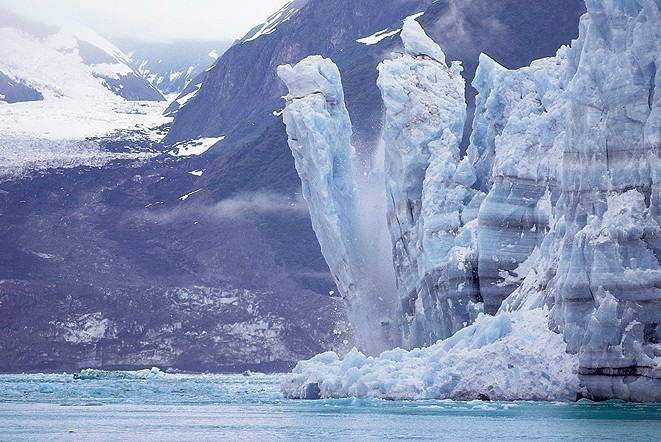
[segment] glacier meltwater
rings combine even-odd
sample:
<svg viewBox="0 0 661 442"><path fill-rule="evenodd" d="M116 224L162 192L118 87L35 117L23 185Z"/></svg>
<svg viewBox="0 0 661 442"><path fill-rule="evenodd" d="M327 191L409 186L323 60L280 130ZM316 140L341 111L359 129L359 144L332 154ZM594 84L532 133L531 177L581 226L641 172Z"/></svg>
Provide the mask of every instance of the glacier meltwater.
<svg viewBox="0 0 661 442"><path fill-rule="evenodd" d="M400 34L404 50L381 63L377 82L384 101L383 165L386 208L371 217L387 224L392 248L390 256L396 282L395 293L382 293L393 305L390 344L403 346L377 355L367 343L342 358L330 352L300 363L281 383L287 397L315 398L356 396L395 399L445 398L464 399L618 399L661 402L661 99L658 89L661 77L661 5L658 0L589 0L580 24L579 38L553 56L510 71L483 54L472 86L479 92L469 145L465 152L459 147L467 114L460 63L446 63L443 51L411 16L405 20ZM317 56L278 71L290 90L284 118L314 226L325 257L351 310L366 310L364 262L375 259L372 251L356 246L362 227L355 222L361 186L357 185L349 117L344 106L340 74L331 61Z"/></svg>

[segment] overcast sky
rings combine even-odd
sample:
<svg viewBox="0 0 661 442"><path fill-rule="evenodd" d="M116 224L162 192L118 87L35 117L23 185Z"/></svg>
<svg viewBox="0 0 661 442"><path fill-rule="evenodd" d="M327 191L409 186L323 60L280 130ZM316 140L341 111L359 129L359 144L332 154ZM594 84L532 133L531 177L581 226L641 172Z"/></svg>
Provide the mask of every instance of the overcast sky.
<svg viewBox="0 0 661 442"><path fill-rule="evenodd" d="M290 0L0 0L0 6L6 7L23 15L56 22L69 19L83 23L110 40L128 38L150 41L165 41L181 39L210 40L233 40L241 37L254 26L261 23Z"/></svg>

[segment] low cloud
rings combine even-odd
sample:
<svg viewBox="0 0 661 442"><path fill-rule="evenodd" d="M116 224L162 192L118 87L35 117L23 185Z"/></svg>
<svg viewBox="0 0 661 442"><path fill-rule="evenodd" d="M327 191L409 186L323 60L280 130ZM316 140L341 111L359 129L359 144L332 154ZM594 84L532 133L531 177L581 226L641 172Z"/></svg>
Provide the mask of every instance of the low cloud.
<svg viewBox="0 0 661 442"><path fill-rule="evenodd" d="M193 195L175 207L164 207L159 204L152 206L162 208L146 210L140 213L138 217L145 221L154 222L161 224L194 220L202 220L216 222L230 220L237 220L252 216L286 214L294 216L304 216L309 213L306 202L300 194L292 195L285 195L268 192L245 192L218 202L214 204L201 204L196 202Z"/></svg>
<svg viewBox="0 0 661 442"><path fill-rule="evenodd" d="M253 214L266 214L290 212L296 214L308 214L308 208L306 203L300 194L293 196L286 196L278 194L262 192L253 192L249 193L243 193L236 196L223 200L208 208L209 215L218 218L235 218Z"/></svg>
<svg viewBox="0 0 661 442"><path fill-rule="evenodd" d="M239 2L232 0L189 0L184 2L177 0L116 0L110 1L72 0L0 0L0 7L7 7L15 12L30 18L55 23L72 20L83 23L108 39L131 39L160 42L167 42L180 39L187 40L219 41L240 38L253 27L263 22L266 18L285 4L288 0L243 0Z"/></svg>

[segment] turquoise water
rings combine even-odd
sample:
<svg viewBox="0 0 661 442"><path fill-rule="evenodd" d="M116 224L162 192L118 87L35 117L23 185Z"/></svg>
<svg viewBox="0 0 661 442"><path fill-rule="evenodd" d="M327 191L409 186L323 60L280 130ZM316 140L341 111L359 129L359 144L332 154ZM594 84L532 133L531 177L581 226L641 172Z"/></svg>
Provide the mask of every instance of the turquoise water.
<svg viewBox="0 0 661 442"><path fill-rule="evenodd" d="M155 371L137 372L90 372L81 380L65 374L0 375L0 440L302 440L318 439L325 440L506 440L527 439L550 440L661 440L661 404L629 404L621 402L596 403L588 402L528 403L431 401L403 402L349 399L314 401L285 400L281 395L278 375L203 375L165 374Z"/></svg>

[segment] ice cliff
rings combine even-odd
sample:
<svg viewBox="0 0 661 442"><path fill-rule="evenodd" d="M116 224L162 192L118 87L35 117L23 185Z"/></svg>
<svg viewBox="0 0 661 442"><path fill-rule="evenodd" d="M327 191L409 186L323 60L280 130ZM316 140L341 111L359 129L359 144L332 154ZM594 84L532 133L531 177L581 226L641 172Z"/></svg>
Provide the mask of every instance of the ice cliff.
<svg viewBox="0 0 661 442"><path fill-rule="evenodd" d="M387 207L386 216L393 244L392 257L397 283L397 326L405 348L430 347L408 351L394 350L375 358L352 352L342 360L330 353L300 363L282 385L288 397L370 396L387 398L528 399L618 398L635 401L661 401L661 217L660 194L661 99L657 91L661 58L661 5L658 0L588 0L578 39L552 57L511 72L483 54L473 85L479 91L469 147L465 153L458 149L465 117L464 86L458 63L447 65L442 51L412 18L406 19L401 33L405 54L395 54L379 66L379 84L385 105L384 135ZM302 145L309 150L331 135L319 123L300 131L305 115L291 110L285 120L295 158ZM350 246L342 226L313 205L315 196L308 195L313 224L323 246L325 231L333 229L334 249ZM338 276L340 290L360 284L360 277L350 270ZM342 123L342 143L349 143L348 116ZM323 196L332 192L332 181L317 189ZM323 250L331 269L337 258Z"/></svg>
<svg viewBox="0 0 661 442"><path fill-rule="evenodd" d="M659 154L661 146L661 98L658 87L661 82L661 5L659 1L610 0L606 1L587 1L588 15L582 20L579 39L569 50L565 74L567 115L563 151L560 201L556 205L555 247L559 256L556 274L546 290L554 303L553 316L558 329L563 332L568 351L579 355L581 377L591 397L600 398L616 397L630 400L661 401L661 264L661 212L661 164Z"/></svg>

